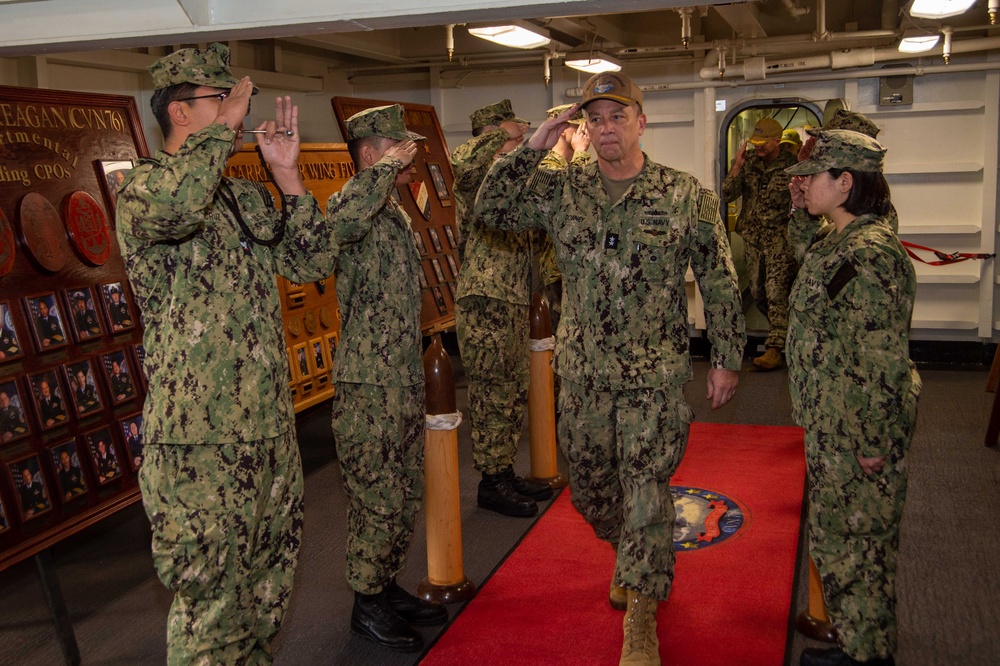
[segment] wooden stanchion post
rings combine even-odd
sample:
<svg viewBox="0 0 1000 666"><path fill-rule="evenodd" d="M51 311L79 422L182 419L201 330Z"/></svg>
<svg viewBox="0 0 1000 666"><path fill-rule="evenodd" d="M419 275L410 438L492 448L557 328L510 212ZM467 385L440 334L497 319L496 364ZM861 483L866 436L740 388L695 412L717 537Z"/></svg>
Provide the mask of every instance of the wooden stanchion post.
<svg viewBox="0 0 1000 666"><path fill-rule="evenodd" d="M426 600L441 603L463 601L472 597L476 590L475 584L464 575L462 549L457 430L461 418L456 408L454 375L451 363L440 340L440 334L435 334L423 360L426 386L425 473L424 505L426 519L428 575L418 586L418 595Z"/></svg>
<svg viewBox="0 0 1000 666"><path fill-rule="evenodd" d="M837 631L829 621L829 617L825 607L822 584L819 572L810 556L809 561L809 608L798 615L796 622L796 629L804 635L815 640L831 643L837 643Z"/></svg>
<svg viewBox="0 0 1000 666"><path fill-rule="evenodd" d="M530 311L530 368L528 398L531 472L528 478L533 481L549 484L553 489L565 487L567 480L559 473L556 445L556 429L554 379L551 363L554 345L550 315L546 301L536 292Z"/></svg>

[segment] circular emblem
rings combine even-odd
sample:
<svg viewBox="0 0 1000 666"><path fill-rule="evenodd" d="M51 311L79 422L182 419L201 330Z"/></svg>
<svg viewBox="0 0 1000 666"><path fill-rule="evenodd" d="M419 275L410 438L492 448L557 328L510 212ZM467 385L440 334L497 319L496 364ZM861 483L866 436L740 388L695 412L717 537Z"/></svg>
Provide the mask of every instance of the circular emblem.
<svg viewBox="0 0 1000 666"><path fill-rule="evenodd" d="M16 254L16 246L12 227L1 209L0 209L0 276L5 275L11 271L14 265Z"/></svg>
<svg viewBox="0 0 1000 666"><path fill-rule="evenodd" d="M307 333L312 334L317 330L317 319L316 314L312 311L306 312L303 318L305 329Z"/></svg>
<svg viewBox="0 0 1000 666"><path fill-rule="evenodd" d="M25 195L21 201L19 213L21 235L26 249L30 257L44 269L54 273L62 269L66 262L68 250L63 226L58 211L43 195L33 192Z"/></svg>
<svg viewBox="0 0 1000 666"><path fill-rule="evenodd" d="M331 328L334 322L333 315L330 310L327 306L321 306L319 316L321 325L325 328Z"/></svg>
<svg viewBox="0 0 1000 666"><path fill-rule="evenodd" d="M86 191L76 191L66 198L64 219L70 238L76 251L85 262L94 266L104 265L111 256L112 242L108 221L99 203Z"/></svg>
<svg viewBox="0 0 1000 666"><path fill-rule="evenodd" d="M290 319L287 326L289 331L293 337L299 337L302 333L302 324L301 320L297 317Z"/></svg>
<svg viewBox="0 0 1000 666"><path fill-rule="evenodd" d="M676 552L683 552L701 549L718 544L732 537L740 531L744 525L748 512L735 500L715 492L697 488L671 486L672 493L676 515L673 539Z"/></svg>

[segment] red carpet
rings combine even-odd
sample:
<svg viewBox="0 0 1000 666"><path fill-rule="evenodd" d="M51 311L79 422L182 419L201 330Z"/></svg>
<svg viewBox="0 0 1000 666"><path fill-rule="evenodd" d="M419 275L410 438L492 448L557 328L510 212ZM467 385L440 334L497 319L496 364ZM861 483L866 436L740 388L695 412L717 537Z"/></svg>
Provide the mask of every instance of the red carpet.
<svg viewBox="0 0 1000 666"><path fill-rule="evenodd" d="M711 542L709 546L687 552L679 546L674 586L669 601L660 605L657 621L663 664L768 666L782 664L787 634L802 504L805 468L802 429L789 427L715 425L693 423L688 449L672 485L709 492L700 504L704 525L680 541L687 545ZM599 540L571 504L565 490L432 648L421 663L426 666L480 664L617 664L620 655L623 614L612 610L606 601L615 558L609 546Z"/></svg>

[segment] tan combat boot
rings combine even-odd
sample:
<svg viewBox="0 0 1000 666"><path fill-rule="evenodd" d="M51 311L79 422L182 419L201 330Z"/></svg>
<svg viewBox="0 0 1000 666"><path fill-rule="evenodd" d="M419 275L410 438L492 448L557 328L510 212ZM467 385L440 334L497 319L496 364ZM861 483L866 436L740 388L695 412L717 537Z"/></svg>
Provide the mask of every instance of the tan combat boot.
<svg viewBox="0 0 1000 666"><path fill-rule="evenodd" d="M768 347L763 355L754 359L753 362L756 367L763 371L768 371L780 368L783 362L781 349L772 347Z"/></svg>
<svg viewBox="0 0 1000 666"><path fill-rule="evenodd" d="M627 590L628 605L623 624L624 638L620 666L657 666L661 664L656 633L656 614L658 606L658 600L644 596L633 590Z"/></svg>
<svg viewBox="0 0 1000 666"><path fill-rule="evenodd" d="M628 604L627 591L625 588L618 586L612 581L609 594L609 603L614 610L625 611Z"/></svg>

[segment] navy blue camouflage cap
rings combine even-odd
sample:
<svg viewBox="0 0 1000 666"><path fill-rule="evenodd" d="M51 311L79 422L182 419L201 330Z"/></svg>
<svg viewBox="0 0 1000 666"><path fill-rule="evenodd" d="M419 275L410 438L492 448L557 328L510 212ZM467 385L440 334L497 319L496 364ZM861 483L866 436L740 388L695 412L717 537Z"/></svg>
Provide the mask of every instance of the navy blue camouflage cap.
<svg viewBox="0 0 1000 666"><path fill-rule="evenodd" d="M808 130L809 134L816 137L816 142L808 159L785 169L790 175L809 175L833 169L850 169L860 172L882 172L886 150L874 139L860 132L849 130Z"/></svg>
<svg viewBox="0 0 1000 666"><path fill-rule="evenodd" d="M405 127L403 107L399 104L373 107L357 113L346 120L348 140L352 140L375 136L398 140L426 141L426 137L410 131Z"/></svg>
<svg viewBox="0 0 1000 666"><path fill-rule="evenodd" d="M512 121L517 123L531 125L528 121L515 116L509 99L503 99L500 102L488 105L477 110L470 114L470 118L473 130L477 130L486 126L495 125L497 126L506 121Z"/></svg>
<svg viewBox="0 0 1000 666"><path fill-rule="evenodd" d="M156 61L149 69L156 90L182 83L190 83L200 86L230 90L240 81L229 70L230 53L228 47L220 43L213 43L207 49L187 48L178 50ZM258 90L255 86L252 94L257 94Z"/></svg>
<svg viewBox="0 0 1000 666"><path fill-rule="evenodd" d="M553 118L563 113L573 106L573 104L564 104L548 109L546 113L547 118ZM576 113L570 118L568 122L574 124L582 124L585 122L582 109L578 109Z"/></svg>

